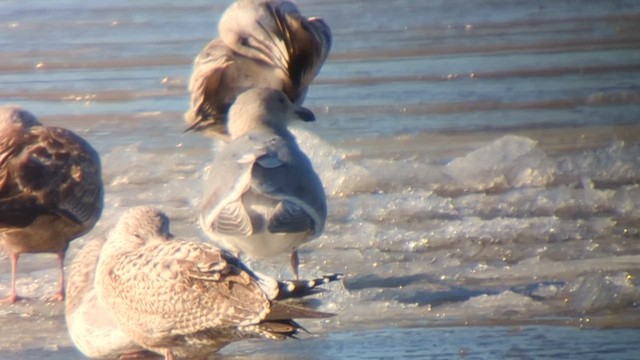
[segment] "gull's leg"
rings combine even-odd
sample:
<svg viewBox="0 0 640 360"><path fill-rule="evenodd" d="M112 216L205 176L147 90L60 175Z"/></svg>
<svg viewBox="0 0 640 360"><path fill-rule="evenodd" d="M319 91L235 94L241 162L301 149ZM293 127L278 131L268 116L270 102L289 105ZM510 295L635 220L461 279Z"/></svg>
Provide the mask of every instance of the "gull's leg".
<svg viewBox="0 0 640 360"><path fill-rule="evenodd" d="M165 360L175 360L175 358L171 349L170 348L166 348L168 349L165 349Z"/></svg>
<svg viewBox="0 0 640 360"><path fill-rule="evenodd" d="M57 253L59 270L59 289L57 293L47 299L51 302L56 301L62 301L65 299L64 280L65 280L64 275L64 264L65 252Z"/></svg>
<svg viewBox="0 0 640 360"><path fill-rule="evenodd" d="M299 256L297 250L298 249L294 249L291 254L291 259L290 259L292 270L294 274L296 280L299 280L299 274L298 270L300 262L299 260Z"/></svg>
<svg viewBox="0 0 640 360"><path fill-rule="evenodd" d="M20 253L13 253L10 255L11 263L11 269L12 273L11 280L11 288L9 296L0 300L0 303L8 303L12 304L20 300L25 299L17 295L16 290L16 282L17 264Z"/></svg>

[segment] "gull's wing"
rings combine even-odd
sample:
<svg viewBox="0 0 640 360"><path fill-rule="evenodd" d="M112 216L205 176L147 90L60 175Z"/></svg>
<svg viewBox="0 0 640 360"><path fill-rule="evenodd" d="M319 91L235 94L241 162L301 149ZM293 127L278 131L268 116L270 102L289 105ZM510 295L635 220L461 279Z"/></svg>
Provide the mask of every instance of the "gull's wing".
<svg viewBox="0 0 640 360"><path fill-rule="evenodd" d="M38 126L30 128L20 139L14 139L8 147L3 145L0 151L0 222L11 221L18 225L26 226L39 215L46 213L52 213L63 216L80 225L92 227L100 216L103 204L103 189L99 156L89 144L71 131L60 128Z"/></svg>
<svg viewBox="0 0 640 360"><path fill-rule="evenodd" d="M220 133L226 133L226 121L225 119L229 104L226 99L219 95L218 91L221 86L224 73L233 60L233 54L229 48L219 39L214 39L205 46L205 47L195 59L189 86L189 91L191 95L190 108L185 114L184 119L188 126L187 130L201 130L207 128Z"/></svg>
<svg viewBox="0 0 640 360"><path fill-rule="evenodd" d="M251 169L257 156L263 151L258 144L248 139L240 139L229 144L220 152L216 156L205 182L205 190L200 212L201 224L205 231L238 236L247 236L252 234L253 230L250 218L241 200L243 194L249 189L251 180Z"/></svg>
<svg viewBox="0 0 640 360"><path fill-rule="evenodd" d="M95 272L101 250L105 240L104 238L97 238L85 243L82 248L78 251L71 264L67 278L65 313L67 317L75 311L81 304L85 295L94 289L94 282Z"/></svg>
<svg viewBox="0 0 640 360"><path fill-rule="evenodd" d="M275 138L267 144L267 151L255 161L251 174L251 187L253 191L267 197L280 200L267 226L270 232L278 233L311 231L313 233L321 233L326 220L326 197L322 183L307 157L299 148L293 138Z"/></svg>
<svg viewBox="0 0 640 360"><path fill-rule="evenodd" d="M112 263L105 265L110 269L101 280L103 294L110 294L107 300L119 319L131 319L135 328L153 331L153 336L159 339L168 339L178 335L188 335L219 327L252 325L259 323L268 313L270 304L258 284L248 273L226 261L225 256L220 250L207 244L176 240L168 242L144 247L138 251L111 259Z"/></svg>
<svg viewBox="0 0 640 360"><path fill-rule="evenodd" d="M327 24L320 18L304 18L294 3L289 1L270 1L240 0L230 6L221 18L219 27L220 37L231 49L240 54L269 64L280 69L283 77L282 82L284 91L292 101L301 104L307 91L308 86L319 72L329 53L332 42L332 34Z"/></svg>
<svg viewBox="0 0 640 360"><path fill-rule="evenodd" d="M210 228L213 232L227 235L240 236L248 236L252 234L253 228L250 218L241 200L238 199L231 202L224 207L220 209L220 211L210 224Z"/></svg>
<svg viewBox="0 0 640 360"><path fill-rule="evenodd" d="M329 54L332 43L332 35L330 29L324 20L319 18L308 19L295 12L284 11L282 7L274 7L273 13L279 28L279 32L284 41L288 53L287 60L287 72L291 80L292 89L285 89L291 100L302 105L308 87L320 71Z"/></svg>

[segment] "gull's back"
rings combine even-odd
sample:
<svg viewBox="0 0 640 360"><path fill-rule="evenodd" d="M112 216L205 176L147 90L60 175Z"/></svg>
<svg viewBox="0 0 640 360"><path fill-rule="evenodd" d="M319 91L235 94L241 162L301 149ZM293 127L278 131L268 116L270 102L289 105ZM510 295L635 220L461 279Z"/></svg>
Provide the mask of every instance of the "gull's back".
<svg viewBox="0 0 640 360"><path fill-rule="evenodd" d="M280 105L283 97L273 91L256 89L240 96L230 112L230 129L233 139L217 154L205 183L205 192L201 209L201 224L212 240L232 251L245 253L252 257L266 257L293 250L300 245L322 234L327 215L326 198L323 186L309 159L300 149L295 138L286 127L298 107L285 99L282 109Z"/></svg>

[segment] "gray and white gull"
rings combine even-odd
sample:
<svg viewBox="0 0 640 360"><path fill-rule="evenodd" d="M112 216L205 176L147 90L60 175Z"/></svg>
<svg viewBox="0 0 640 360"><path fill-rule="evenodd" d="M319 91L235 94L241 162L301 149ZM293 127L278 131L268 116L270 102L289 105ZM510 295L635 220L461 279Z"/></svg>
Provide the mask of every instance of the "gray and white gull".
<svg viewBox="0 0 640 360"><path fill-rule="evenodd" d="M201 207L200 224L209 237L220 246L237 254L245 254L252 258L264 258L291 251L291 263L294 274L298 278L298 261L297 247L319 236L323 231L326 222L327 208L326 198L322 182L308 158L300 149L293 134L288 130L288 124L295 119L310 121L315 119L311 111L291 103L286 95L277 89L255 88L240 94L229 111L229 131L231 140L215 157L205 182L205 191Z"/></svg>

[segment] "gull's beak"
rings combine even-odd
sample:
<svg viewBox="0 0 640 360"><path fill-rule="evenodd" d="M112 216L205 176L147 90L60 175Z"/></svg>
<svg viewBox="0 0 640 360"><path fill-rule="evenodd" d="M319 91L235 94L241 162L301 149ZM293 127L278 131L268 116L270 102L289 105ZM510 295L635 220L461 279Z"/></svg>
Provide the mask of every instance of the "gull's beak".
<svg viewBox="0 0 640 360"><path fill-rule="evenodd" d="M314 114L308 109L303 107L299 107L294 110L295 115L301 120L307 122L311 122L316 120L316 118Z"/></svg>

